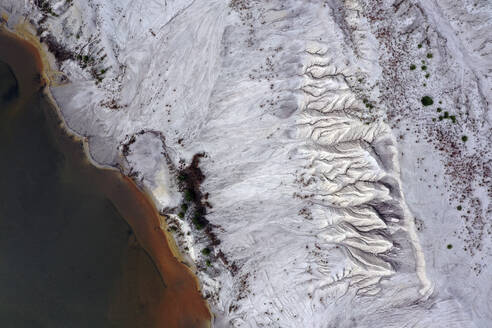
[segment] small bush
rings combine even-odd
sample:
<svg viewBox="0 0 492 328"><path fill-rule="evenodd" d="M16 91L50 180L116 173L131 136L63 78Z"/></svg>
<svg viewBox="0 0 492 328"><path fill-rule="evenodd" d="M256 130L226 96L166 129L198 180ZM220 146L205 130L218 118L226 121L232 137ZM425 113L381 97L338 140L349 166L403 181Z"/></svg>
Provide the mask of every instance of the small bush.
<svg viewBox="0 0 492 328"><path fill-rule="evenodd" d="M182 219L183 217L184 219L185 213L183 212L179 212L178 215L178 217Z"/></svg>
<svg viewBox="0 0 492 328"><path fill-rule="evenodd" d="M462 136L461 140L464 142L466 142L468 139L468 137L466 136Z"/></svg>
<svg viewBox="0 0 492 328"><path fill-rule="evenodd" d="M209 267L211 266L211 261L210 260L206 260L206 264L208 268Z"/></svg>
<svg viewBox="0 0 492 328"><path fill-rule="evenodd" d="M438 107L437 110L437 112L441 112L442 110L442 108Z"/></svg>
<svg viewBox="0 0 492 328"><path fill-rule="evenodd" d="M424 106L429 106L433 104L433 99L429 96L425 96L421 98L421 101Z"/></svg>
<svg viewBox="0 0 492 328"><path fill-rule="evenodd" d="M415 70L416 69L416 65L412 64L410 66L410 70Z"/></svg>
<svg viewBox="0 0 492 328"><path fill-rule="evenodd" d="M431 53L427 53L427 58L430 58L428 59L433 58L433 54Z"/></svg>
<svg viewBox="0 0 492 328"><path fill-rule="evenodd" d="M182 211L186 212L188 208L188 205L185 203L181 205L181 207Z"/></svg>
<svg viewBox="0 0 492 328"><path fill-rule="evenodd" d="M193 194L191 190L186 190L184 193L184 199L189 202L190 201L192 201L194 197L193 198Z"/></svg>
<svg viewBox="0 0 492 328"><path fill-rule="evenodd" d="M428 72L425 76L425 78L429 78L430 76L430 74Z"/></svg>
<svg viewBox="0 0 492 328"><path fill-rule="evenodd" d="M449 118L449 112L445 111L444 114L444 118Z"/></svg>
<svg viewBox="0 0 492 328"><path fill-rule="evenodd" d="M458 211L461 211L462 210L462 206L460 205L458 205L457 208Z"/></svg>
<svg viewBox="0 0 492 328"><path fill-rule="evenodd" d="M417 46L419 49L422 48L422 44L418 44L418 46Z"/></svg>
<svg viewBox="0 0 492 328"><path fill-rule="evenodd" d="M424 72L427 68L427 66L426 65L422 65L421 68Z"/></svg>
<svg viewBox="0 0 492 328"><path fill-rule="evenodd" d="M453 245L452 244L448 244L447 247L448 249L452 249L453 247Z"/></svg>
<svg viewBox="0 0 492 328"><path fill-rule="evenodd" d="M441 121L443 120L443 116L439 116L438 118L440 122Z"/></svg>
<svg viewBox="0 0 492 328"><path fill-rule="evenodd" d="M456 123L456 116L455 115L451 115L450 118L452 122L452 123Z"/></svg>
<svg viewBox="0 0 492 328"><path fill-rule="evenodd" d="M206 247L207 248L203 248L201 251L202 254L206 256L210 255L211 251L210 249Z"/></svg>
<svg viewBox="0 0 492 328"><path fill-rule="evenodd" d="M200 221L200 217L197 215L195 215L192 220L193 224L194 224L196 229L199 230L203 229L204 227L204 226Z"/></svg>

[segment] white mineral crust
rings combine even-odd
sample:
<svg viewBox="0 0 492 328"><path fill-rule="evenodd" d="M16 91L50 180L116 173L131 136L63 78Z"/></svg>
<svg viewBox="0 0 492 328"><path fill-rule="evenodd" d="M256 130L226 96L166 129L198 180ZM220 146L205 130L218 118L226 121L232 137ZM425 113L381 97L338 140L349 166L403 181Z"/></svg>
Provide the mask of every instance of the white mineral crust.
<svg viewBox="0 0 492 328"><path fill-rule="evenodd" d="M42 14L32 1L0 0L0 9L8 14L11 28L24 17L45 28L42 36L50 35L76 56L59 64L69 82L50 88L71 130L88 138L90 154L98 163L122 167L151 192L160 209L179 207L181 200L175 170L198 153L205 153L199 164L206 178L200 188L212 206L206 217L221 243L212 248L212 256L222 252L228 263L214 256L209 268L199 250L208 243L206 234L183 221L183 229L192 233L183 240L199 269L198 275L213 311L215 327L385 327L492 327L491 175L492 29L492 2L485 0L256 0L93 0L49 1L54 14L39 24ZM421 106L424 94L433 97L433 106ZM101 70L102 82L94 83Z"/></svg>

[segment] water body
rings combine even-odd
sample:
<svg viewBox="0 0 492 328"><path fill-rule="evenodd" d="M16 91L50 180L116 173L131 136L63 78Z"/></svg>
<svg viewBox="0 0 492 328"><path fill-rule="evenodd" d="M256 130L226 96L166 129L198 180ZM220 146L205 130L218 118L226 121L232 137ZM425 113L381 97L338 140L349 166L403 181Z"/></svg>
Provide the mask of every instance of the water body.
<svg viewBox="0 0 492 328"><path fill-rule="evenodd" d="M174 257L159 222L159 216L149 199L129 180L116 171L97 169L87 161L81 143L65 132L54 109L43 92L42 65L36 48L0 29L0 173L0 315L0 326L8 328L61 327L208 327L210 319L208 308L197 289L198 285L190 271Z"/></svg>

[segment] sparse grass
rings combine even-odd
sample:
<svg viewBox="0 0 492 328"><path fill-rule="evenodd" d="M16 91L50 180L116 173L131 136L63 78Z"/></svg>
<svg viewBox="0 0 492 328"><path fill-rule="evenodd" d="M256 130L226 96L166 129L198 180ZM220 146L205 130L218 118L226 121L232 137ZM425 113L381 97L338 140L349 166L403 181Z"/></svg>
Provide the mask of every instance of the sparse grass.
<svg viewBox="0 0 492 328"><path fill-rule="evenodd" d="M429 106L433 104L434 103L432 98L429 96L425 96L421 98L421 103L425 106Z"/></svg>

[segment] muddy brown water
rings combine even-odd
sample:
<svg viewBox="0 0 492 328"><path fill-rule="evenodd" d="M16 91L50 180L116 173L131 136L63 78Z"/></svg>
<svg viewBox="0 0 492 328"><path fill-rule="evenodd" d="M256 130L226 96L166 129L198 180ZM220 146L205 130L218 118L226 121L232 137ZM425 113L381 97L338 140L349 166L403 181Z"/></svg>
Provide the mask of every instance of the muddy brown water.
<svg viewBox="0 0 492 328"><path fill-rule="evenodd" d="M0 29L0 284L0 326L9 328L60 327L209 327L210 313L199 291L195 277L173 254L165 234L160 227L159 216L151 201L133 182L116 171L96 168L87 161L81 142L66 133L53 106L43 92L42 67L39 53L35 47Z"/></svg>

